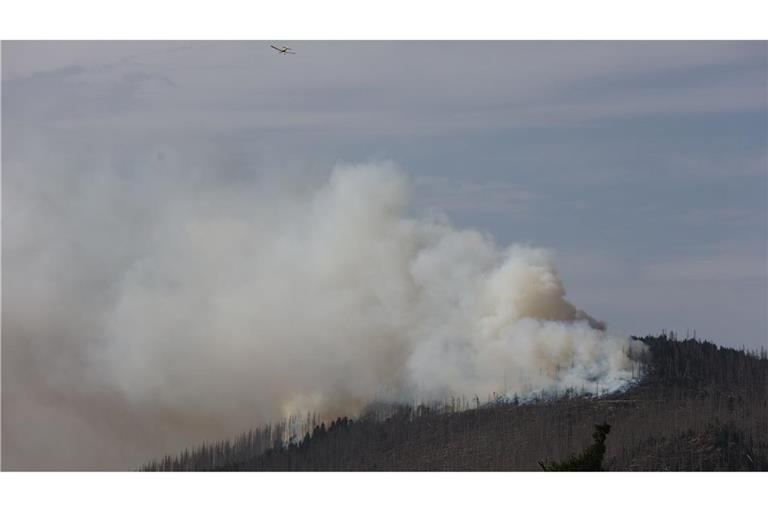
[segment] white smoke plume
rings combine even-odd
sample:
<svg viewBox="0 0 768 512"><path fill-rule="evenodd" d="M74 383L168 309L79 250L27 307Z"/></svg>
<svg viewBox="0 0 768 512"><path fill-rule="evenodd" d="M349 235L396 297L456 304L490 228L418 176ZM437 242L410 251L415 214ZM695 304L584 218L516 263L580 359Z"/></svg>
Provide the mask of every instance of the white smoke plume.
<svg viewBox="0 0 768 512"><path fill-rule="evenodd" d="M147 212L133 212L138 220L124 229L122 241L103 258L122 262L105 270L71 259L69 268L41 256L24 265L37 279L11 281L5 299L4 356L37 369L36 392L16 392L4 413L18 416L4 421L4 431L17 443L26 435L24 424L44 417L18 405L25 395L39 407L56 410L57 421L88 451L87 431L110 432L109 443L123 446L107 460L91 460L90 465L132 464L180 447L176 444L229 436L256 424L308 409L327 415L355 413L380 396L419 402L451 396L525 395L566 390L615 390L633 378L629 339L607 333L603 325L569 303L548 251L524 246L498 247L492 238L477 231L456 229L446 222L409 217L407 179L391 164L339 166L321 187L268 187L210 192L193 187ZM12 251L30 253L11 235L10 262L17 262ZM78 452L59 456L58 465L77 464ZM68 293L89 280L89 295ZM111 211L108 199L100 199L105 213ZM24 385L12 381L11 392Z"/></svg>

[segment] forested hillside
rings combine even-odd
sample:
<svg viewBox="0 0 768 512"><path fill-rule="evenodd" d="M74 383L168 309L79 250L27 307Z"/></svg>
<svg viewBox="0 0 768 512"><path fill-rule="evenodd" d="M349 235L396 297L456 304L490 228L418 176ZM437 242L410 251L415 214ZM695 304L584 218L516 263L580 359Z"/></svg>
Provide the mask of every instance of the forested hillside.
<svg viewBox="0 0 768 512"><path fill-rule="evenodd" d="M147 464L142 470L200 471L217 470L233 471L446 470L485 470L530 471L543 469L540 461L564 461L590 444L595 424L610 424L610 433L605 438L603 469L625 471L768 470L768 354L723 348L709 342L692 339L678 341L674 334L640 338L649 348L642 361L642 382L624 392L605 396L564 396L525 403L507 399L479 405L457 400L439 407L409 406L372 407L358 419L342 418L316 425L300 439L286 437L292 426L284 422L252 431L231 442L221 442Z"/></svg>

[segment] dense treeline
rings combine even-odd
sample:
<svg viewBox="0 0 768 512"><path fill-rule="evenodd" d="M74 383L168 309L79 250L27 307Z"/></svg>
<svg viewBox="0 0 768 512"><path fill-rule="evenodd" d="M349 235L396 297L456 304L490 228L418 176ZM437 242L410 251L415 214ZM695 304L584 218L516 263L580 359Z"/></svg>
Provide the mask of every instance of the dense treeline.
<svg viewBox="0 0 768 512"><path fill-rule="evenodd" d="M215 468L230 466L244 462L258 454L262 454L271 449L278 450L285 446L295 443L295 432L307 432L308 438L313 427L317 426L318 420L313 414L305 417L292 416L282 421L265 425L242 434L233 441L226 440L210 444L204 444L193 450L187 450L174 457L168 455L157 461L153 461L141 468L146 471L206 471Z"/></svg>
<svg viewBox="0 0 768 512"><path fill-rule="evenodd" d="M768 374L765 369L768 356L765 347L756 352L750 352L717 346L713 343L694 339L676 340L675 334L671 333L669 337L665 335L657 337L635 338L642 340L650 349L650 357L646 363L646 382L652 382L670 386L700 389L710 388L725 391L729 390L750 393L764 393L768 387Z"/></svg>
<svg viewBox="0 0 768 512"><path fill-rule="evenodd" d="M496 400L484 405L458 400L435 407L396 405L371 408L357 419L339 418L327 424L310 417L300 422L295 419L245 434L233 443L223 442L144 466L146 470L228 470L232 471L337 470L540 470L539 461L568 461L577 453L587 453L591 433L596 424L611 424L611 435L601 448L602 468L610 470L768 470L768 355L765 350L755 353L719 347L713 343L691 339L678 341L674 334L641 338L649 350L641 357L643 382L622 393L597 397L578 397L571 395L524 403L511 400ZM292 437L292 433L303 430L305 435Z"/></svg>
<svg viewBox="0 0 768 512"><path fill-rule="evenodd" d="M240 436L233 442L223 441L208 445L203 445L193 451L187 450L174 457L167 455L158 461L154 461L141 468L146 471L203 471L244 462L256 454L263 453L271 448L277 449L282 446L285 429L285 424L281 422L274 425L269 424L259 429L251 430Z"/></svg>

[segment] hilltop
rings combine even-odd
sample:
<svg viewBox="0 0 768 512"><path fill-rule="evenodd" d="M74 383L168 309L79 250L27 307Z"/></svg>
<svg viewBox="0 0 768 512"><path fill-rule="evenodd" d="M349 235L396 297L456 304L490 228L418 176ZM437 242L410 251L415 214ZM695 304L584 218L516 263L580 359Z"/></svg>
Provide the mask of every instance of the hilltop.
<svg viewBox="0 0 768 512"><path fill-rule="evenodd" d="M301 439L284 440L286 424L269 425L245 434L233 442L220 442L150 463L143 470L200 471L330 471L353 470L396 471L428 470L433 471L527 471L540 470L539 461L563 460L587 447L595 424L607 423L612 426L605 444L604 469L620 471L768 470L768 354L764 349L757 353L720 347L710 342L693 339L679 340L672 334L639 338L649 349L642 359L642 380L623 392L600 396L566 396L523 403L506 400L464 410L455 403L440 408L404 405L370 409L358 419L342 418L317 425Z"/></svg>

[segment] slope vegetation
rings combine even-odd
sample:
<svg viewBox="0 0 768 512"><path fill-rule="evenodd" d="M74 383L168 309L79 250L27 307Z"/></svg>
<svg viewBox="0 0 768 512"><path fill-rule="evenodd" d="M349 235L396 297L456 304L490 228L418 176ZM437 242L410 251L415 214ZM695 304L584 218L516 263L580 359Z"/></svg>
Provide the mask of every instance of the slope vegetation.
<svg viewBox="0 0 768 512"><path fill-rule="evenodd" d="M474 471L541 471L540 461L564 461L588 447L596 424L610 424L610 433L605 440L604 469L619 471L657 471L768 470L768 353L754 353L719 347L713 343L691 339L678 341L673 334L640 338L650 348L643 362L643 378L640 384L624 392L600 397L567 396L530 403L502 401L474 408L458 401L437 408L401 406L373 407L358 419L342 418L316 426L301 439L284 440L286 424L270 425L248 433L233 442L222 442L150 463L142 470L243 471Z"/></svg>

